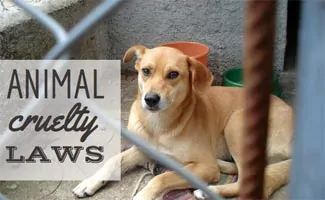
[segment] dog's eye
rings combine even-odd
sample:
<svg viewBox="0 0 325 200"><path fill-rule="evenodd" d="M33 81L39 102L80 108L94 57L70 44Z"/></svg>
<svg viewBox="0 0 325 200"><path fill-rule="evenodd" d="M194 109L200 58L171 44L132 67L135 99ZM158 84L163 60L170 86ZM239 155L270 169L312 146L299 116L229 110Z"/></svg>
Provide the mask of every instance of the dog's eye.
<svg viewBox="0 0 325 200"><path fill-rule="evenodd" d="M178 77L179 75L179 73L175 71L172 72L171 71L168 75L169 80L170 79L174 79Z"/></svg>
<svg viewBox="0 0 325 200"><path fill-rule="evenodd" d="M150 70L147 68L143 68L142 71L144 76L149 76L150 74Z"/></svg>

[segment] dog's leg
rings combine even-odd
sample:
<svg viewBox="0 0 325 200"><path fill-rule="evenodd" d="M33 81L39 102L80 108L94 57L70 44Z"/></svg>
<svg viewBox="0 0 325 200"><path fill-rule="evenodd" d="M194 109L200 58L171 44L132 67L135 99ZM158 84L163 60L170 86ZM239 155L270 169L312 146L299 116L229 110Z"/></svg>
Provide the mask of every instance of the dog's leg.
<svg viewBox="0 0 325 200"><path fill-rule="evenodd" d="M230 162L224 161L219 159L218 162L219 167L222 174L223 173L233 175L238 174L238 170L236 164L232 162Z"/></svg>
<svg viewBox="0 0 325 200"><path fill-rule="evenodd" d="M241 170L239 166L238 168L238 175L239 177L237 182L229 184L221 185L209 185L209 189L221 196L226 197L233 197L238 196L240 183L240 178ZM194 193L194 195L197 199L202 200L208 199L207 195L201 190L195 190ZM236 157L233 158L236 160Z"/></svg>
<svg viewBox="0 0 325 200"><path fill-rule="evenodd" d="M268 199L274 192L282 186L286 185L289 181L290 167L291 163L291 159L290 159L288 160L287 160L272 164L268 165L265 170L264 191L264 199ZM209 188L218 194L225 197L233 197L238 196L239 192L239 182L234 183L222 185L213 185L209 186ZM194 195L199 199L206 199L206 195L200 190L195 190Z"/></svg>
<svg viewBox="0 0 325 200"><path fill-rule="evenodd" d="M73 189L73 193L78 197L84 197L91 196L99 189L104 186L114 173L121 167L121 175L125 174L129 170L130 170L139 165L144 165L148 158L141 152L135 147L133 147L113 157L106 162L94 175L87 179L81 182L78 186Z"/></svg>
<svg viewBox="0 0 325 200"><path fill-rule="evenodd" d="M239 190L239 183L237 180L237 182L229 184L221 185L210 185L209 188L210 189L215 192L219 195L225 197L233 197L238 196ZM202 200L208 199L206 195L207 194L204 194L202 190L195 190L194 193L194 195L197 199Z"/></svg>
<svg viewBox="0 0 325 200"><path fill-rule="evenodd" d="M285 160L280 162L271 164L266 167L265 175L264 188L264 195L265 199L267 199L277 190L281 187L287 184L288 184L289 180L290 171L291 163L291 159L287 160Z"/></svg>
<svg viewBox="0 0 325 200"><path fill-rule="evenodd" d="M152 200L156 198L161 196L167 192L171 190L178 189L182 189L192 187L187 181L182 178L175 172L167 172L153 178L132 200ZM185 169L204 181L208 183L217 182L220 177L220 172L217 163L211 164L192 163L185 166Z"/></svg>

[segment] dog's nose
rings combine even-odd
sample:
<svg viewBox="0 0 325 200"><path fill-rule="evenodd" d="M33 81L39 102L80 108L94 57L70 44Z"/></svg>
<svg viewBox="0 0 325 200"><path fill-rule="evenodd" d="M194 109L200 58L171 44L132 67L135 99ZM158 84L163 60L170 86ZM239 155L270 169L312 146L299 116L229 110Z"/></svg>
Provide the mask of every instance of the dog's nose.
<svg viewBox="0 0 325 200"><path fill-rule="evenodd" d="M160 96L157 94L153 93L149 93L145 95L144 99L147 105L151 107L155 106L159 103L160 99Z"/></svg>

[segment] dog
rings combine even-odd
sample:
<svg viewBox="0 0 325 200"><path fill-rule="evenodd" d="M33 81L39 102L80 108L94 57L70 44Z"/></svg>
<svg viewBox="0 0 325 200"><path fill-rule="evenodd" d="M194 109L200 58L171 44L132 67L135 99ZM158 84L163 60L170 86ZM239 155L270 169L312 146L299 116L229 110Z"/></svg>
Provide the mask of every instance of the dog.
<svg viewBox="0 0 325 200"><path fill-rule="evenodd" d="M226 197L234 197L238 195L241 182L241 158L239 152L239 148L243 135L244 111L244 89L233 87L212 86L213 76L208 67L195 59L184 54L175 48L163 47L148 48L141 45L136 45L129 48L124 55L123 62L128 63L136 56L135 68L138 72L138 93L131 109L127 128L154 146L161 152L182 163L187 170L210 185L209 188L220 195ZM275 96L271 95L270 100L270 107L267 152L267 165L265 171L264 198L268 199L273 192L289 182L289 178L291 162L291 146L293 133L294 119L293 109L283 101ZM191 188L190 184L173 171L169 171L154 177L132 200L151 200L161 198L166 192L176 189ZM102 168L91 177L81 182L72 192L79 197L91 196L106 183L109 169L112 161L108 160ZM150 159L135 146L119 154L122 174L134 167L144 165ZM220 173L238 174L239 179L236 183L221 185L212 185L220 179ZM200 190L195 190L194 195L199 199L206 199L205 194Z"/></svg>

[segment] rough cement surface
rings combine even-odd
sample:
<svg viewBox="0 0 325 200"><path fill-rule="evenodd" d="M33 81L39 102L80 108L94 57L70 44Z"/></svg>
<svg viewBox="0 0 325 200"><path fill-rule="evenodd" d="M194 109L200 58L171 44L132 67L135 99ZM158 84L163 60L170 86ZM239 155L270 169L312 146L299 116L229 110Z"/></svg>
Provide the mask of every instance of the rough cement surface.
<svg viewBox="0 0 325 200"><path fill-rule="evenodd" d="M211 51L209 58L209 67L215 72L221 73L226 69L242 64L243 20L244 22L244 1L212 0L199 1L193 0L155 0L151 1L143 0L136 1L129 1L111 18L105 22L108 35L107 39L109 44L105 51L110 52L107 58L114 59L120 59L127 48L136 44L142 44L149 47L153 47L161 43L172 41L186 40L202 42L210 47ZM278 8L278 12L277 33L275 47L275 65L277 69L282 69L283 65L285 45L286 41L286 19L287 1L279 1Z"/></svg>
<svg viewBox="0 0 325 200"><path fill-rule="evenodd" d="M13 27L9 27L2 31L0 31L0 59L41 59L52 47L56 43L50 32L45 29L38 23L34 20L30 20L24 22L19 25ZM66 30L70 30L81 19L88 13L98 4L99 0L81 1L77 4L71 5L51 13L50 15L62 25ZM97 59L101 51L96 43L102 40L98 39L102 33L95 38L93 29L93 32L89 33L86 37L76 44L71 52L73 58L84 59Z"/></svg>
<svg viewBox="0 0 325 200"><path fill-rule="evenodd" d="M0 6L0 31L2 31L8 28L19 24L32 18L31 17L31 16L27 14L24 10L19 7L14 3L10 0L0 0L4 3ZM27 4L44 12L49 13L63 8L67 6L77 2L79 0L54 0L56 1L48 0L24 0L23 2Z"/></svg>
<svg viewBox="0 0 325 200"><path fill-rule="evenodd" d="M216 74L220 74L225 70L231 67L241 65L242 59L243 26L244 16L244 1L212 0L199 1L193 0L154 0L150 1L144 0L139 0L135 1L127 1L109 17L108 17L82 41L78 43L78 47L73 50L73 58L78 59L121 59L126 49L135 44L142 44L149 47L153 47L161 43L180 40L198 41L208 45L211 50L209 57L209 68ZM17 26L9 28L4 31L0 32L0 59L40 59L53 46L54 41L50 34L46 31L38 24L33 20ZM80 0L79 2L50 14L56 19L66 28L69 29L75 24L100 2L99 0ZM278 12L277 33L275 45L275 68L281 70L283 67L285 46L286 42L286 24L287 0L281 0L278 4ZM133 70L130 65L126 65L122 68Z"/></svg>
<svg viewBox="0 0 325 200"><path fill-rule="evenodd" d="M68 181L62 182L55 181L31 182L22 182L16 181L14 182L0 182L0 192L7 196L11 200L69 200L74 198L71 191L79 182ZM91 200L100 200L104 199L115 200L131 200L130 196L134 189L136 183L142 174L146 172L144 169L137 169L124 177L122 181L109 184L93 197L89 198ZM135 75L129 74L122 74L122 89L121 93L122 97L122 122L123 126L127 125L129 112L132 102L134 101L137 89L137 79ZM281 85L283 86L284 97L285 101L292 105L295 97L295 72L287 72L285 73L281 73L280 78ZM273 195L272 200L284 200L288 199L287 192L287 186L279 190ZM142 186L150 180L148 176L143 183ZM122 141L122 145L127 142Z"/></svg>

